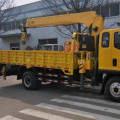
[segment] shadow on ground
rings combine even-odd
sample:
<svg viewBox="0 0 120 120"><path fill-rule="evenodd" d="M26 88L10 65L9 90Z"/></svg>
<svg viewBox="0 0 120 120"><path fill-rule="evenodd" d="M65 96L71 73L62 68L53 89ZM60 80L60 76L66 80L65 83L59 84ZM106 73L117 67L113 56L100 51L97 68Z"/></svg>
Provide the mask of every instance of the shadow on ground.
<svg viewBox="0 0 120 120"><path fill-rule="evenodd" d="M83 96L91 98L102 98L99 94L100 91L92 88L85 88L84 90L80 90L80 88L81 87L77 86L72 87L68 86L59 85L55 84L57 85L49 84L43 84L38 90L30 91L24 89L22 85L23 84L14 84L16 85L5 86L7 87L2 87L0 90L0 97L2 97L14 99L20 100L25 103L34 104L38 104L38 103L47 101L56 97L59 97L66 94L70 95Z"/></svg>

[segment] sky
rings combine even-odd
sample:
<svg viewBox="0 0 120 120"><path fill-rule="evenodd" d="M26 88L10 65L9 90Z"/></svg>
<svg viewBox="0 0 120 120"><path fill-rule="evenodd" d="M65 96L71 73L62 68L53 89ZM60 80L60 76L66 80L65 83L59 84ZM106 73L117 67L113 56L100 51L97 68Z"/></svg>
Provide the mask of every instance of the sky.
<svg viewBox="0 0 120 120"><path fill-rule="evenodd" d="M18 6L30 3L38 1L41 1L39 0L15 0L15 5Z"/></svg>

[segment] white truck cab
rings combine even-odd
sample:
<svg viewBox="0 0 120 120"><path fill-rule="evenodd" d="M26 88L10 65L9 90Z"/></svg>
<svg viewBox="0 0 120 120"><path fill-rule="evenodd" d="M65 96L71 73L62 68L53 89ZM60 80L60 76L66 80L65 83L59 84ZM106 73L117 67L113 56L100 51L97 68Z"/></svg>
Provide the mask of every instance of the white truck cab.
<svg viewBox="0 0 120 120"><path fill-rule="evenodd" d="M63 46L58 44L45 44L44 46L43 44L40 50L45 51L63 51Z"/></svg>

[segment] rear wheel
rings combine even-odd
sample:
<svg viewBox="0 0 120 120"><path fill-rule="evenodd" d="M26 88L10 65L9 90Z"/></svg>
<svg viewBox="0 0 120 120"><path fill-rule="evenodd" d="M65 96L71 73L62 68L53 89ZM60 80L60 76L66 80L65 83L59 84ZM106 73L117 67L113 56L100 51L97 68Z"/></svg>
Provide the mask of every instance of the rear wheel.
<svg viewBox="0 0 120 120"><path fill-rule="evenodd" d="M30 71L26 72L23 74L22 80L22 83L25 89L29 90L33 90L38 88L40 84L38 83L40 83L36 78L34 74Z"/></svg>
<svg viewBox="0 0 120 120"><path fill-rule="evenodd" d="M106 85L106 93L108 97L109 98L114 101L119 102L120 102L120 77L113 77L109 79Z"/></svg>

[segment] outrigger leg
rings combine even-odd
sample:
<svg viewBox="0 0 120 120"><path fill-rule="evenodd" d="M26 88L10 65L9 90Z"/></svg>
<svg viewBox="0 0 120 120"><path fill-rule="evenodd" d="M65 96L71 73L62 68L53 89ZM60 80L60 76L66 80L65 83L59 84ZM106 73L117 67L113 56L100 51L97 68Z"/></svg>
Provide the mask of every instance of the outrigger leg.
<svg viewBox="0 0 120 120"><path fill-rule="evenodd" d="M79 60L78 62L79 66L79 70L80 78L81 89L84 89L84 75L85 71L84 64L84 60Z"/></svg>

